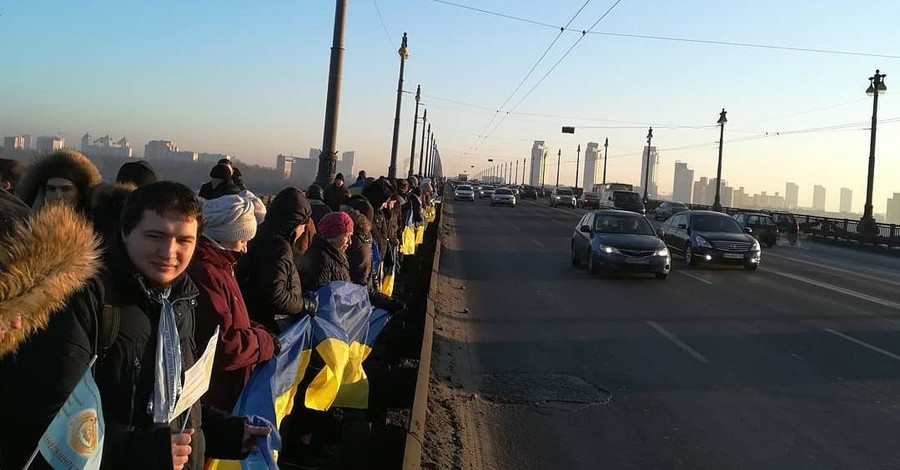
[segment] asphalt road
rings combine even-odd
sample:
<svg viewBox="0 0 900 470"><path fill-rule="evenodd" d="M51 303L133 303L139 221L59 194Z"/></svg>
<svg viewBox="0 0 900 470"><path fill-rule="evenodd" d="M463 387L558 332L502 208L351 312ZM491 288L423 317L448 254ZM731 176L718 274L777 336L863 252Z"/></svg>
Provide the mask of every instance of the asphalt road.
<svg viewBox="0 0 900 470"><path fill-rule="evenodd" d="M900 468L900 259L809 243L765 249L760 270L751 273L738 268L688 268L677 257L669 280L630 275L598 278L570 265L568 250L572 232L583 210L552 209L542 202L523 201L517 208L491 207L485 202L451 202L445 207L440 296L453 298L443 304L438 320L437 373L452 393L462 458L453 464L462 468L645 469L687 468L692 469L861 469Z"/></svg>

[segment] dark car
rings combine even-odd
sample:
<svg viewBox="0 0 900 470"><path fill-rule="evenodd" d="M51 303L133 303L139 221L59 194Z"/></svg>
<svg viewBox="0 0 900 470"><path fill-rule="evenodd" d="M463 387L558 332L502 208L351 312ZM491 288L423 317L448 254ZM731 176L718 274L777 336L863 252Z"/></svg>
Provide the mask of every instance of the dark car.
<svg viewBox="0 0 900 470"><path fill-rule="evenodd" d="M676 213L662 224L661 236L670 250L683 255L686 263L690 266L695 266L701 263L739 264L748 270L756 270L762 257L759 242L745 231L734 219L726 214L711 211L689 210Z"/></svg>
<svg viewBox="0 0 900 470"><path fill-rule="evenodd" d="M538 194L537 189L533 186L529 185L525 185L522 190L521 197L524 199L532 199L536 200L538 198Z"/></svg>
<svg viewBox="0 0 900 470"><path fill-rule="evenodd" d="M600 198L599 194L588 192L583 194L581 198L578 201L580 206L586 209L600 209Z"/></svg>
<svg viewBox="0 0 900 470"><path fill-rule="evenodd" d="M670 256L667 248L657 235L651 224L643 215L627 211L603 209L586 213L575 228L571 243L571 261L575 266L586 260L589 273L594 274L601 270L652 273L659 279L666 279L670 271Z"/></svg>
<svg viewBox="0 0 900 470"><path fill-rule="evenodd" d="M686 204L680 202L676 202L664 201L654 210L654 215L656 220L666 220L674 214L681 211L688 210Z"/></svg>
<svg viewBox="0 0 900 470"><path fill-rule="evenodd" d="M791 245L796 245L799 235L799 224L793 214L785 212L768 212L772 217L781 234L786 238Z"/></svg>
<svg viewBox="0 0 900 470"><path fill-rule="evenodd" d="M769 247L774 247L780 237L780 233L772 216L763 213L739 212L732 215L736 222L744 229L750 228L749 233L754 236L757 240Z"/></svg>
<svg viewBox="0 0 900 470"><path fill-rule="evenodd" d="M604 208L624 210L645 214L645 206L639 194L633 191L606 189L601 194L601 204Z"/></svg>

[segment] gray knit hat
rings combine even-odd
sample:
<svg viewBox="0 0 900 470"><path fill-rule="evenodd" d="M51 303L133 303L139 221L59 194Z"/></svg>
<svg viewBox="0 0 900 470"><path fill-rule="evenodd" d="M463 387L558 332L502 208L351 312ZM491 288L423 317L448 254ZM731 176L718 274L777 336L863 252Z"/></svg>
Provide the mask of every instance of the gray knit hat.
<svg viewBox="0 0 900 470"><path fill-rule="evenodd" d="M227 242L252 239L255 235L257 230L257 223L254 213L254 204L247 198L237 195L227 195L214 199L203 201L203 211L204 221L203 234L214 240Z"/></svg>

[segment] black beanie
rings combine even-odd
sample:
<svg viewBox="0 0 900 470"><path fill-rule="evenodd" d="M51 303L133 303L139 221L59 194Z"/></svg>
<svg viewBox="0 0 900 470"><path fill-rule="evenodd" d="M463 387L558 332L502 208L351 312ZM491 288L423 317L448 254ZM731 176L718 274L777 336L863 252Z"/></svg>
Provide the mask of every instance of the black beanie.
<svg viewBox="0 0 900 470"><path fill-rule="evenodd" d="M209 176L212 178L216 178L220 179L225 180L231 179L232 175L232 170L228 165L222 164L216 164L211 170Z"/></svg>
<svg viewBox="0 0 900 470"><path fill-rule="evenodd" d="M120 168L116 177L116 183L131 183L138 187L143 186L157 182L157 176L149 163L143 160L124 163Z"/></svg>
<svg viewBox="0 0 900 470"><path fill-rule="evenodd" d="M364 196L354 195L349 200L348 204L351 208L356 210L366 217L370 222L374 222L374 209L372 205Z"/></svg>

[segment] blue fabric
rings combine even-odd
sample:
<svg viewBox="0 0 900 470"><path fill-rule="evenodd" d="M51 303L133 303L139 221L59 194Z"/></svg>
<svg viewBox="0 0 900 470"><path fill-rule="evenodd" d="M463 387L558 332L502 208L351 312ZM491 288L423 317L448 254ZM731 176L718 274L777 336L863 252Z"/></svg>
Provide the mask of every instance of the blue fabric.
<svg viewBox="0 0 900 470"><path fill-rule="evenodd" d="M175 319L174 309L168 297L172 291L170 286L163 292L147 290L150 298L161 305L160 315L157 332L155 379L152 399L153 423L162 424L167 424L175 418L173 414L182 389L182 359L179 335Z"/></svg>
<svg viewBox="0 0 900 470"><path fill-rule="evenodd" d="M259 469L278 470L279 468L274 458L273 453L273 449L281 449L282 444L280 436L272 422L264 417L254 415L246 417L249 425L256 426L262 426L270 428L270 433L265 436L256 436L258 449L250 453L247 458L241 461L241 466L242 470L255 470Z"/></svg>

